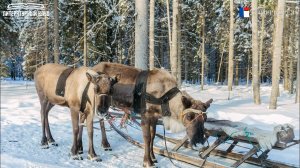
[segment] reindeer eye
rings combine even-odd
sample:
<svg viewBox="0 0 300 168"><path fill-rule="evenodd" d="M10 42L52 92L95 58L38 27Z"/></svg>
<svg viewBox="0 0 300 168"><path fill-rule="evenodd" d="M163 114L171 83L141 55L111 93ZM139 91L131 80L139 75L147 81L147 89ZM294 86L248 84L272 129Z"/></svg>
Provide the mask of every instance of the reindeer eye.
<svg viewBox="0 0 300 168"><path fill-rule="evenodd" d="M193 119L194 119L194 114L192 113L188 113L186 117L188 121L189 119L189 121Z"/></svg>

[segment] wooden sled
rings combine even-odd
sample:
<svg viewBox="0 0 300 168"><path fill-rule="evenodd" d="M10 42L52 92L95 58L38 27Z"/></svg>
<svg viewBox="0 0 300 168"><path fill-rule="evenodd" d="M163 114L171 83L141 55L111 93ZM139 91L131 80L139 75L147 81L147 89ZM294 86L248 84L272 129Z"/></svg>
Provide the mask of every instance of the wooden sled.
<svg viewBox="0 0 300 168"><path fill-rule="evenodd" d="M295 166L280 162L267 159L268 158L268 154L272 149L262 151L257 140L256 139L243 136L231 137L233 136L227 135L224 131L212 130L206 130L206 137L214 137L217 139L208 147L204 147L198 151L192 148L189 144L188 138L178 139L166 137L160 134L156 134L156 136L169 142L175 144L175 147L168 151L163 148L153 147L154 152L157 154L190 164L199 167L214 167L219 168L228 167L211 161L206 159L211 155L222 157L229 159L237 161L229 167L239 167L242 163L246 163L263 167L270 167L291 168ZM292 129L288 129L277 134L277 141L272 150L283 150L288 148L294 145L299 144L300 140L294 140L294 133ZM144 148L144 144L137 141L117 128L111 120L109 123L114 130L126 140L131 143L141 148ZM246 154L242 154L233 152L233 150L236 146L240 146L239 143L250 144L253 146ZM191 156L178 152L182 148L188 148L192 151L197 152L199 157ZM230 146L225 150L216 149L220 146L224 144L225 140L227 142L231 142ZM113 113L113 115L120 116L120 113ZM257 157L252 156L257 155ZM261 153L260 155L256 154Z"/></svg>

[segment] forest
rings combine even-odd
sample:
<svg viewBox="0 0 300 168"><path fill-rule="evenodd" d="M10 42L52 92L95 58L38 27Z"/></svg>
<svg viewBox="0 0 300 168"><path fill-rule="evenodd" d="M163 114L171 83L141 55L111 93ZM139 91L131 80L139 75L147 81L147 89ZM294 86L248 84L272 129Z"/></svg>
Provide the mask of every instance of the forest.
<svg viewBox="0 0 300 168"><path fill-rule="evenodd" d="M86 66L93 66L100 62L114 62L133 66L143 69L163 68L171 72L176 77L179 86L183 84L193 84L200 85L201 90L207 85L227 85L229 91L240 85L253 86L253 100L255 104L260 104L260 84L272 84L272 93L270 103L270 108L276 109L276 100L278 95L279 84L283 84L283 88L291 94L297 93L296 99L299 103L299 81L297 85L299 74L299 1L247 0L218 0L214 1L196 0L113 0L109 1L101 0L82 1L78 0L69 1L63 0L21 0L1 0L0 31L1 78L10 78L14 80L33 80L33 74L38 67L47 63L57 63L75 67ZM7 16L8 5L21 2L43 4L43 10L48 14L44 16ZM250 16L240 16L245 8L250 11Z"/></svg>
<svg viewBox="0 0 300 168"><path fill-rule="evenodd" d="M248 168L271 167L300 167L299 153L300 133L299 111L300 93L300 0L0 0L0 81L1 167L10 168L21 167L44 168L105 167L109 168L126 167L134 168L147 167L176 168L214 167L219 168L231 167Z"/></svg>

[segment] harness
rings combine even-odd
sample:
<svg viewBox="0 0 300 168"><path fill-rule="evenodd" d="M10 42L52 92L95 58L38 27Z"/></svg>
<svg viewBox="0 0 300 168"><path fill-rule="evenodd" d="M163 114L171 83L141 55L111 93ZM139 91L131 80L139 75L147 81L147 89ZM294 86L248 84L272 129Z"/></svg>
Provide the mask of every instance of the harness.
<svg viewBox="0 0 300 168"><path fill-rule="evenodd" d="M73 72L74 68L68 68L64 70L59 77L57 83L56 88L56 92L55 90L56 95L64 97L65 92L65 88L67 79L70 75Z"/></svg>
<svg viewBox="0 0 300 168"><path fill-rule="evenodd" d="M84 113L84 111L86 107L87 102L91 103L91 102L88 96L87 95L88 90L91 82L88 82L84 90L81 98L80 111L80 112Z"/></svg>
<svg viewBox="0 0 300 168"><path fill-rule="evenodd" d="M172 88L161 97L159 98L157 98L150 94L146 92L147 84L147 80L149 73L149 71L147 70L140 72L137 77L134 92L134 96L133 107L135 112L138 113L144 113L146 110L146 102L153 104L160 105L161 105L162 113L163 116L171 116L171 112L169 108L169 102L176 94L180 92L180 90L176 87Z"/></svg>

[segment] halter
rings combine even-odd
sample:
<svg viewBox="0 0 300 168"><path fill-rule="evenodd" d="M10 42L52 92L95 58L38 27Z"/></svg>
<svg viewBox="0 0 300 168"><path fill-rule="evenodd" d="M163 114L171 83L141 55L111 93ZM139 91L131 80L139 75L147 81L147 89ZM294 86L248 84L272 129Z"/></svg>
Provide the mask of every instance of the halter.
<svg viewBox="0 0 300 168"><path fill-rule="evenodd" d="M190 112L194 112L192 113L200 114L198 116L194 118L191 122L198 118L200 116L204 116L202 115L207 113L205 112L203 112L203 111L190 108L189 108L187 109L186 109L179 114L179 118L182 122L183 124L183 120L185 115L186 114Z"/></svg>
<svg viewBox="0 0 300 168"><path fill-rule="evenodd" d="M87 102L91 103L90 99L87 93L91 82L88 82L83 92L81 101L80 110L83 114L84 112L84 111L86 107ZM103 96L108 94L99 93L98 95L97 91L98 87L96 84L94 87L94 94L93 98L94 96L93 103L93 111L94 109L93 113L97 115L99 117L101 117L101 114L98 113L96 105L96 101L97 95L99 96Z"/></svg>

